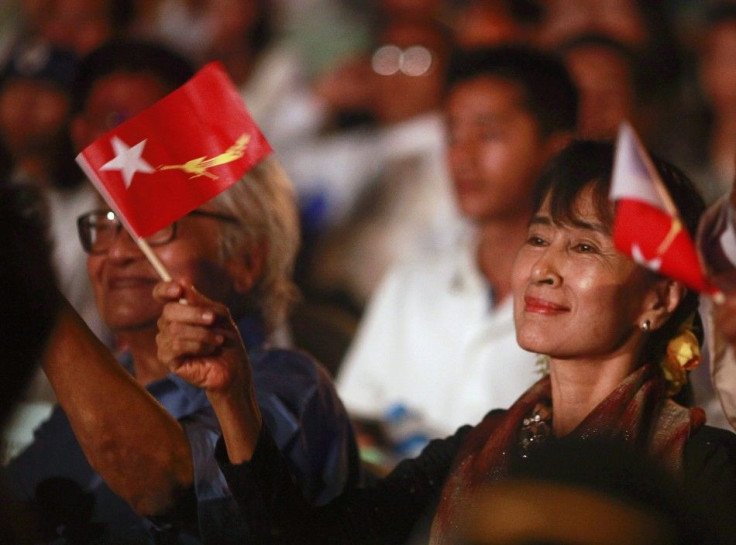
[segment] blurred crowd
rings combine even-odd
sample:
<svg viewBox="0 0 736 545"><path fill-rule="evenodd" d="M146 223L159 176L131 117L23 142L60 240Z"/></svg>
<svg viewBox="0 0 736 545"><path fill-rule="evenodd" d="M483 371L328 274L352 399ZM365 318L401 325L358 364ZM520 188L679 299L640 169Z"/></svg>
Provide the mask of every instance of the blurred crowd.
<svg viewBox="0 0 736 545"><path fill-rule="evenodd" d="M86 56L107 42L124 39L155 41L187 58L196 68L212 61L222 62L295 186L301 219L302 245L294 276L303 296L292 317L286 342L310 350L336 375L362 316L389 268L400 261L449 248L470 229L456 204L444 156L446 141L442 103L446 88L446 69L457 51L507 43L524 43L560 55L574 79L580 95L577 135L586 138L613 138L622 120L630 121L650 149L690 174L710 204L731 189L736 145L736 3L712 2L607 0L113 0L5 0L0 7L0 157L8 174L4 183L24 185L36 193L48 219L53 246L53 262L61 290L100 338L114 348L116 342L99 319L87 277L85 258L76 236L76 216L94 207L97 197L73 160L90 136L82 136L71 120L82 115L100 134L127 119L125 90L111 91L93 108L75 102L75 69ZM40 375L11 427L7 457L28 440L33 425L47 413L54 394Z"/></svg>
<svg viewBox="0 0 736 545"><path fill-rule="evenodd" d="M300 295L286 323L269 332L268 344L307 351L326 368L355 424L363 457L380 474L398 460L370 457L372 441L400 442L420 439L397 454L398 459L415 453L429 438L452 433L459 425L480 420L490 407L508 407L537 377L544 362L517 347L511 313L509 270L531 214L531 191L544 162L570 139L613 140L626 120L655 155L680 167L693 181L709 206L731 192L736 170L736 1L622 0L2 0L0 10L0 188L22 188L26 205L48 230L53 271L59 289L99 339L116 354L129 350L102 321L88 273L91 266L78 238L77 217L101 207L99 196L73 159L81 150L181 84L197 69L213 61L222 63L294 187L302 240L293 271ZM39 369L4 430L2 458L6 463L33 441L33 430L51 414L57 396ZM710 384L707 364L699 379L694 371L689 400L704 408L711 426L730 427ZM505 45L514 46L494 56L486 52Z"/></svg>

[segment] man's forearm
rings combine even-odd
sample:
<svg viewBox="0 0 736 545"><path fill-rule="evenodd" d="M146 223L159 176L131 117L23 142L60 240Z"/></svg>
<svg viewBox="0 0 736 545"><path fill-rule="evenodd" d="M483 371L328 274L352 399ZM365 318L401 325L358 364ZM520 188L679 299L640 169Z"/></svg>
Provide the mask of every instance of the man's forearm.
<svg viewBox="0 0 736 545"><path fill-rule="evenodd" d="M144 515L162 514L174 503L180 493L191 485L193 478L192 458L186 435L178 422L143 388L134 380L116 360L108 348L98 340L68 303L64 301L44 356L43 367L78 440L91 465L106 481L110 488L130 503L137 512Z"/></svg>

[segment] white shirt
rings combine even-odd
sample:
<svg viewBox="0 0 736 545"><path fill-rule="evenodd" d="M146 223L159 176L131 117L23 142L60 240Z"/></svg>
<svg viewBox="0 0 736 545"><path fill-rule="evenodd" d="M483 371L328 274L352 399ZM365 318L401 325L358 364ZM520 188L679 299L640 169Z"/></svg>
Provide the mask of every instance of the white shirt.
<svg viewBox="0 0 736 545"><path fill-rule="evenodd" d="M537 355L521 350L516 341L511 298L507 298L496 308L492 307L487 283L478 270L474 258L475 245L468 241L457 247L424 259L404 263L393 268L387 275L371 301L337 378L338 391L350 413L358 417L381 418L390 405L399 402L423 415L429 428L437 437L451 434L461 425L478 423L490 409L508 407L540 377L536 367Z"/></svg>
<svg viewBox="0 0 736 545"><path fill-rule="evenodd" d="M357 128L304 142L296 149L291 149L282 160L293 181L297 192L302 199L323 194L327 203L327 223L331 226L344 222L367 187L380 177L387 163L409 157L418 157L420 179L415 182L423 191L437 199L434 205L446 215L456 210L445 164L445 131L441 113L432 112L384 127Z"/></svg>
<svg viewBox="0 0 736 545"><path fill-rule="evenodd" d="M291 147L316 136L324 123L325 113L324 106L313 94L308 86L307 77L303 69L304 61L294 49L284 42L277 42L261 53L250 77L240 90L249 112L279 157L286 154Z"/></svg>

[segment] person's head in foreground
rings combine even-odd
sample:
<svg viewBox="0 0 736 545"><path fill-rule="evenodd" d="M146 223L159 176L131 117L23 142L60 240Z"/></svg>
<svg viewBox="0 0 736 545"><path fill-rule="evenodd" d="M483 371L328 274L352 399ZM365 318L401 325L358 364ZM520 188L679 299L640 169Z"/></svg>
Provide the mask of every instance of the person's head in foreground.
<svg viewBox="0 0 736 545"><path fill-rule="evenodd" d="M702 500L686 493L677 481L656 464L615 443L575 441L562 441L545 447L545 456L531 459L514 479L493 484L480 490L459 525L454 545L566 545L595 543L599 545L691 545L713 543L714 537L703 516L707 513Z"/></svg>

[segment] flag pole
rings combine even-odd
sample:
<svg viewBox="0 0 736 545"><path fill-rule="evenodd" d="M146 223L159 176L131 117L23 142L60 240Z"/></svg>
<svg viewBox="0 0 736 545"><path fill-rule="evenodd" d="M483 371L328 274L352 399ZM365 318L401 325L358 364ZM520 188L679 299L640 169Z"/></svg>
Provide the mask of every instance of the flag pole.
<svg viewBox="0 0 736 545"><path fill-rule="evenodd" d="M150 246L143 237L136 237L134 239L138 246L160 276L163 281L171 281L172 277L171 276L163 264L152 250Z"/></svg>

